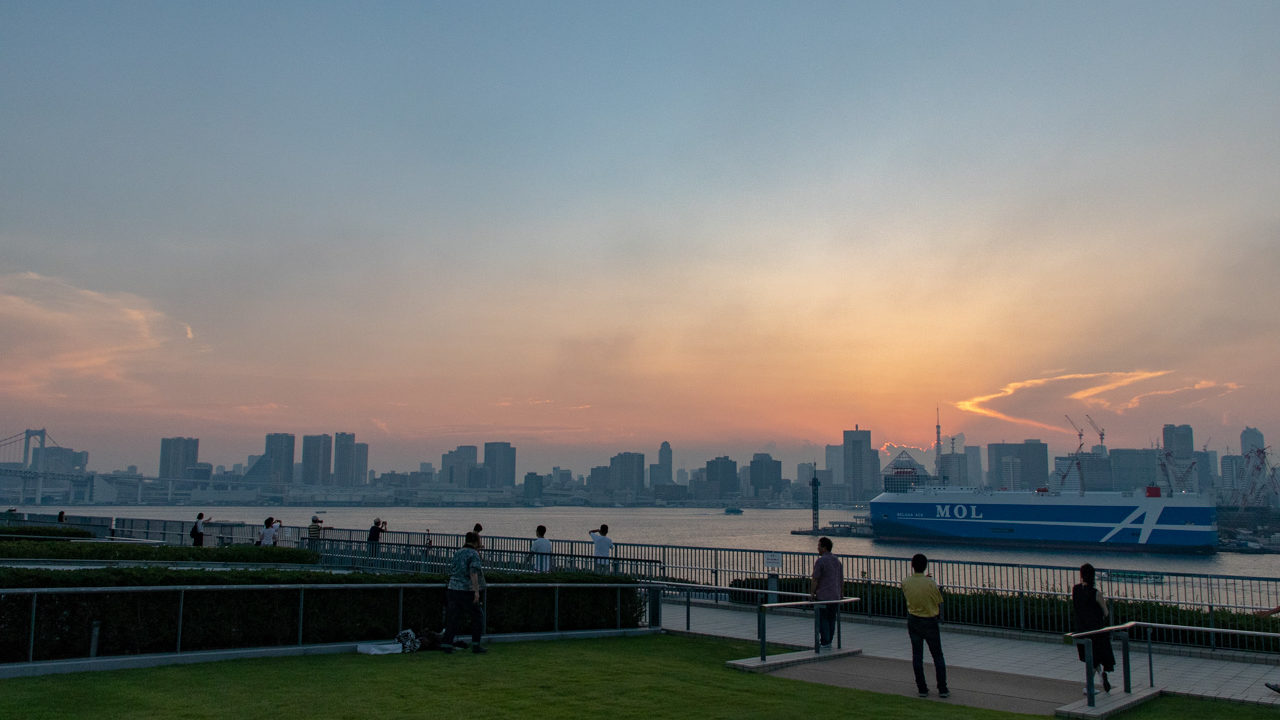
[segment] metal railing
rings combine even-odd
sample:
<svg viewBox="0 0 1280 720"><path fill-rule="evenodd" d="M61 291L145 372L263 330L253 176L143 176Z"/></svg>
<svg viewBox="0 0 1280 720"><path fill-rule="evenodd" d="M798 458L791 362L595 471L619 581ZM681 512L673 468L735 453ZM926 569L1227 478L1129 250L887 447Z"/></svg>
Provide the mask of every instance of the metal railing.
<svg viewBox="0 0 1280 720"><path fill-rule="evenodd" d="M1280 605L1280 579L1099 567L1098 586L1114 606L1117 618L1151 623L1248 631L1263 627L1250 613ZM949 623L1058 634L1071 630L1070 588L1077 582L1078 568L1064 566L977 562L932 558L929 569L947 597L947 618ZM636 577L681 581L711 586L758 587L776 577L784 585L809 577L814 557L812 553L625 543L613 544L611 569ZM382 535L383 556L360 559L358 550L367 540L368 529L325 528L321 540L337 542L332 558L325 552L324 564L356 566L379 571L421 566L438 573L444 565L432 555L415 565L413 547L454 548L462 546L461 534L385 531ZM846 593L863 599L852 612L871 617L906 617L906 607L898 588L902 578L911 573L906 557L838 555L844 566ZM110 525L110 534L187 545L192 522L117 518ZM259 530L256 524L205 523L210 544L253 543ZM528 551L530 539L484 535L486 552L514 567L514 558ZM554 554L566 558L593 558L594 544L585 540L551 540ZM279 545L307 546L306 527L285 525ZM67 523L91 520L100 526L104 519L66 516ZM34 514L0 513L0 527L15 514L34 518ZM1223 639L1213 634L1203 641L1215 649ZM42 515L39 523L54 519Z"/></svg>
<svg viewBox="0 0 1280 720"><path fill-rule="evenodd" d="M192 585L103 587L79 587L13 588L0 591L0 601L11 596L30 596L29 631L26 662L34 662L37 654L37 623L41 597L65 595L140 594L176 594L173 621L176 625L176 639L173 652L182 654L184 629L192 622L198 622L199 616L187 617L187 593L257 592L257 593L297 594L296 645L304 645L304 625L308 593L342 590L398 590L396 628L404 628L405 590L444 590L446 584L400 583L335 583L329 584ZM647 598L642 605L645 609L642 627L660 628L660 589L632 583L492 583L482 589L482 633L487 632L488 610L491 590L525 590L552 589L552 603L553 633L561 632L561 592L591 589L614 589L614 631L623 631L624 591L643 593ZM89 642L85 657L97 657L101 620L92 620ZM369 638L349 638L351 642L365 640ZM164 622L157 617L151 621Z"/></svg>
<svg viewBox="0 0 1280 720"><path fill-rule="evenodd" d="M763 603L759 605L757 617L757 630L760 647L760 662L766 662L767 637L766 618L767 609L812 607L814 611L814 654L820 653L820 611L822 607L829 606L834 607L834 632L835 648L842 649L842 628L840 620L840 605L858 602L861 598L851 597L845 597L838 600L821 601L817 600L767 603Z"/></svg>
<svg viewBox="0 0 1280 720"><path fill-rule="evenodd" d="M1129 632L1136 629L1144 629L1147 648L1149 687L1154 687L1153 630L1194 633L1204 633L1280 640L1280 633L1274 633L1143 622L1131 621L1094 630L1069 633L1065 635L1076 647L1084 647L1087 705L1094 708L1096 692L1094 679L1093 638L1098 635L1107 635L1109 643L1113 632L1120 639L1122 648L1123 692L1131 693L1130 639Z"/></svg>

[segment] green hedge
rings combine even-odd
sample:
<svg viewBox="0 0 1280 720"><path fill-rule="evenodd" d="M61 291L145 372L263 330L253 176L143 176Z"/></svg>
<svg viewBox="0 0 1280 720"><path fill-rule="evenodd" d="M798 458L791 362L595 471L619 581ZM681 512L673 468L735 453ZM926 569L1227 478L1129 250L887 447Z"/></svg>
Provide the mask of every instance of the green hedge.
<svg viewBox="0 0 1280 720"><path fill-rule="evenodd" d="M1 536L28 536L74 538L91 538L95 537L93 533L82 528L61 526L12 526L0 525L0 542L15 540L15 538Z"/></svg>
<svg viewBox="0 0 1280 720"><path fill-rule="evenodd" d="M402 628L439 630L443 625L444 595L442 575L356 573L340 575L314 571L208 571L155 568L116 568L79 571L0 569L0 588L207 585L426 583L434 587L404 589L402 607L400 589L308 589L302 595L303 643L390 640ZM35 660L47 660L87 656L94 621L100 621L99 655L173 652L177 646L178 591L151 593L109 593L41 595L37 602ZM297 644L300 590L285 588L265 590L185 591L182 595L182 650L187 651ZM623 628L639 627L644 617L644 595L636 590L605 588L561 588L558 601L559 630L605 629L619 626L617 598L621 596L620 622ZM550 631L556 627L557 601L552 588L495 588L487 592L487 633ZM0 662L26 661L30 636L31 596L0 592ZM507 576L492 572L487 578L490 584L514 582L563 583L618 583L618 578L577 573Z"/></svg>
<svg viewBox="0 0 1280 720"><path fill-rule="evenodd" d="M251 563L317 564L320 556L314 551L296 548L265 547L243 544L217 547L168 546L120 542L70 543L59 541L18 541L0 543L0 558L43 559L189 561Z"/></svg>

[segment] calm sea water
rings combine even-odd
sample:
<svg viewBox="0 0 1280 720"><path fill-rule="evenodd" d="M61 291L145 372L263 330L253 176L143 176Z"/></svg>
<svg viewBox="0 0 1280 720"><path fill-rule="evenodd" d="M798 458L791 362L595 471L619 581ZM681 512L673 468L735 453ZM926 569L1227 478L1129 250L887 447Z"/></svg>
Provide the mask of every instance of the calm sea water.
<svg viewBox="0 0 1280 720"><path fill-rule="evenodd" d="M746 509L742 515L726 515L719 509L671 508L478 508L334 507L319 513L327 527L367 529L375 517L388 521L390 530L463 533L480 521L487 536L533 537L537 524L547 525L549 538L587 540L587 532L606 522L616 542L795 551L813 551L817 538L791 535L790 530L810 527L812 515L808 509L774 510ZM1076 566L1087 561L1103 568L1270 577L1280 577L1280 556L1227 553L1205 556L1129 553L1097 553L943 545L885 543L869 538L834 538L835 550L841 554L907 557L918 551L938 559L1004 563ZM314 509L294 507L274 508L260 506L196 508L188 506L97 506L68 508L68 514L98 516L182 520L192 520L200 509L215 520L260 523L268 515L278 516L286 525L308 525ZM821 512L820 523L851 518L848 512L833 510ZM59 508L26 506L20 511L55 513Z"/></svg>

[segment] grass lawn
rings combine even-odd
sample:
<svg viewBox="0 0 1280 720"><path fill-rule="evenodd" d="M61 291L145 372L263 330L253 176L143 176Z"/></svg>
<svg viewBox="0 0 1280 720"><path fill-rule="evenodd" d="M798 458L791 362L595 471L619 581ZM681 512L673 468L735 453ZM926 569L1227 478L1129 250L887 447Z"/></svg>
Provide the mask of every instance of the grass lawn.
<svg viewBox="0 0 1280 720"><path fill-rule="evenodd" d="M19 720L76 718L148 720L290 717L372 719L421 717L574 719L594 716L613 720L667 718L722 718L729 720L862 716L885 720L928 717L932 720L968 719L1009 720L1032 717L826 686L726 669L723 661L751 656L759 647L747 642L672 636L496 644L488 655L427 653L383 656L337 655L247 660L135 670L0 680L0 718ZM1211 718L1229 711L1234 720L1275 717L1274 710L1264 708L1167 698L1155 715L1127 715L1123 718Z"/></svg>

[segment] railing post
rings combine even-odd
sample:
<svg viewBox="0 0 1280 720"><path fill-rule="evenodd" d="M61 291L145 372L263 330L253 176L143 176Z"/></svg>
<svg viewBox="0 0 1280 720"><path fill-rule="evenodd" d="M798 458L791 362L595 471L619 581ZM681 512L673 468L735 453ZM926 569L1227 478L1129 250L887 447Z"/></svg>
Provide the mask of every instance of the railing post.
<svg viewBox="0 0 1280 720"><path fill-rule="evenodd" d="M1210 629L1209 637L1211 650L1217 650L1216 633L1212 631L1215 627L1213 605L1211 601L1208 606L1208 626Z"/></svg>
<svg viewBox="0 0 1280 720"><path fill-rule="evenodd" d="M1123 670L1123 689L1126 694L1131 693L1131 681L1130 652L1128 632L1126 631L1121 635L1122 648Z"/></svg>
<svg viewBox="0 0 1280 720"><path fill-rule="evenodd" d="M402 629L404 628L403 614L404 604L404 588L402 587L398 589L398 617L397 628Z"/></svg>
<svg viewBox="0 0 1280 720"><path fill-rule="evenodd" d="M28 662L34 662L34 649L36 633L37 594L38 593L32 593L31 609L30 628Z"/></svg>
<svg viewBox="0 0 1280 720"><path fill-rule="evenodd" d="M90 648L89 649L89 658L96 658L98 649L101 621L95 620L92 624Z"/></svg>
<svg viewBox="0 0 1280 720"><path fill-rule="evenodd" d="M835 620L836 648L838 649L842 649L842 633L840 611L843 603L838 603L834 606Z"/></svg>
<svg viewBox="0 0 1280 720"><path fill-rule="evenodd" d="M661 627L662 621L662 611L661 604L664 590L660 587L651 585L648 590L649 610L649 628Z"/></svg>
<svg viewBox="0 0 1280 720"><path fill-rule="evenodd" d="M305 593L305 588L301 587L299 589L298 618L298 634L297 645L303 645L303 627L304 611L305 607L304 603Z"/></svg>
<svg viewBox="0 0 1280 720"><path fill-rule="evenodd" d="M766 661L766 628L765 613L766 609L763 603L758 607L757 629L760 645L760 659L762 663Z"/></svg>
<svg viewBox="0 0 1280 720"><path fill-rule="evenodd" d="M1155 660L1152 659L1151 650L1151 628L1147 628L1147 683L1151 688L1156 687L1156 667Z"/></svg>
<svg viewBox="0 0 1280 720"><path fill-rule="evenodd" d="M821 606L817 605L812 605L814 613L814 637L813 635L814 650L815 654L820 653L820 620Z"/></svg>
<svg viewBox="0 0 1280 720"><path fill-rule="evenodd" d="M558 584L554 587L553 602L553 610L554 614L553 621L553 627L554 631L559 632L559 607L560 587Z"/></svg>
<svg viewBox="0 0 1280 720"><path fill-rule="evenodd" d="M182 653L182 638L185 598L185 590L179 590L178 618L177 627L176 652Z"/></svg>
<svg viewBox="0 0 1280 720"><path fill-rule="evenodd" d="M686 632L691 631L691 590L686 589L685 593L686 597Z"/></svg>
<svg viewBox="0 0 1280 720"><path fill-rule="evenodd" d="M1087 638L1079 638L1076 640L1077 644L1083 643L1085 654L1087 703L1089 707L1095 707L1095 696L1096 690L1094 682L1094 662L1092 646L1092 637Z"/></svg>
<svg viewBox="0 0 1280 720"><path fill-rule="evenodd" d="M615 604L616 624L615 629L621 629L621 587L615 587Z"/></svg>

